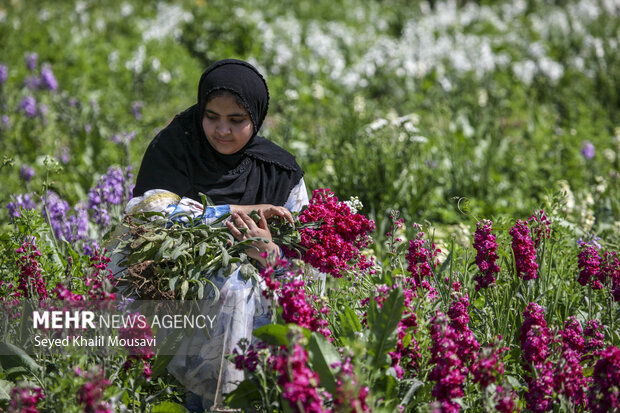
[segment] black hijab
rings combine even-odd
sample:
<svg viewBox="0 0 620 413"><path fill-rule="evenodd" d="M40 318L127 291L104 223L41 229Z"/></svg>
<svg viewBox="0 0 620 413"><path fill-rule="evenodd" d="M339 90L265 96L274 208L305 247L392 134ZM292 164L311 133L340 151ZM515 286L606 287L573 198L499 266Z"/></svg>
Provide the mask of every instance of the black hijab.
<svg viewBox="0 0 620 413"><path fill-rule="evenodd" d="M292 154L257 134L266 116L269 102L269 93L265 80L253 66L240 60L227 59L215 63L205 70L200 80L197 103L175 117L172 122L157 135L148 147L142 161L133 193L134 197L142 195L149 189L165 189L183 197L188 197L200 202L200 193L204 193L216 204L240 204L245 205L265 203L284 205L292 189L302 179L303 173ZM234 154L226 155L219 153L209 144L202 127L202 118L209 94L219 90L229 91L238 97L249 114L254 127L254 134L245 146Z"/></svg>

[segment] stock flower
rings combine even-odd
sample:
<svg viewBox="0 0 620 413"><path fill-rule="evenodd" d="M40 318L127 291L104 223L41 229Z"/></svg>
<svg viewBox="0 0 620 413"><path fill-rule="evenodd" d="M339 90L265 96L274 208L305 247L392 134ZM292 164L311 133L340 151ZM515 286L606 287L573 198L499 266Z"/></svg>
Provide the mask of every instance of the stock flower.
<svg viewBox="0 0 620 413"><path fill-rule="evenodd" d="M2 64L0 64L0 85L2 85L7 82L8 76L8 69L6 65Z"/></svg>
<svg viewBox="0 0 620 413"><path fill-rule="evenodd" d="M329 366L334 370L338 368L336 375L337 390L333 397L332 411L336 413L338 412L357 413L369 413L371 410L367 404L366 399L369 393L369 388L366 386L361 386L354 373L351 357L346 357L344 362L337 362Z"/></svg>
<svg viewBox="0 0 620 413"><path fill-rule="evenodd" d="M42 213L43 217L47 219L53 230L55 235L58 239L65 239L65 234L70 233L70 227L66 217L69 207L67 201L63 200L53 191L48 191L46 195L43 199L43 211Z"/></svg>
<svg viewBox="0 0 620 413"><path fill-rule="evenodd" d="M33 96L27 96L22 99L22 100L20 104L20 107L24 112L26 116L31 118L35 117L37 113L36 100Z"/></svg>
<svg viewBox="0 0 620 413"><path fill-rule="evenodd" d="M545 210L539 210L533 214L528 220L528 224L532 230L532 237L536 237L535 243L535 247L538 247L540 243L543 238L549 238L551 233L550 227L551 223L545 214Z"/></svg>
<svg viewBox="0 0 620 413"><path fill-rule="evenodd" d="M446 316L442 313L438 311L435 316L431 319L430 331L432 343L431 352L431 362L434 366L427 378L436 382L431 393L437 400L440 404L442 412L458 412L460 407L453 399L460 398L464 396L463 387L466 375L463 371L464 366L463 362L457 353L458 349L458 336L454 328L448 324Z"/></svg>
<svg viewBox="0 0 620 413"><path fill-rule="evenodd" d="M255 346L250 344L249 340L244 338L239 341L237 346L232 353L234 356L233 361L237 370L246 370L253 373L256 369L259 362L259 357L258 350L266 348L264 343L260 342Z"/></svg>
<svg viewBox="0 0 620 413"><path fill-rule="evenodd" d="M604 338L603 327L599 321L595 319L592 319L587 322L583 333L584 337L584 353L596 353L604 348Z"/></svg>
<svg viewBox="0 0 620 413"><path fill-rule="evenodd" d="M516 224L510 229L509 233L513 237L512 246L515 258L515 262L517 275L525 281L538 278L536 272L538 268L538 264L536 262L536 254L534 244L530 236L530 232L527 223L521 220L517 220Z"/></svg>
<svg viewBox="0 0 620 413"><path fill-rule="evenodd" d="M578 266L580 270L578 281L580 285L585 286L589 284L592 289L602 289L603 287L599 279L601 259L595 247L585 243L581 243L581 250L578 256Z"/></svg>
<svg viewBox="0 0 620 413"><path fill-rule="evenodd" d="M327 412L328 410L323 407L321 398L316 390L319 385L319 378L318 374L310 369L307 364L308 360L308 355L305 349L296 343L289 352L283 352L276 358L274 367L279 375L278 384L283 388L282 397L289 402L290 406L294 412L304 413Z"/></svg>
<svg viewBox="0 0 620 413"><path fill-rule="evenodd" d="M468 295L466 294L452 303L447 314L451 320L450 325L454 330L457 335L456 341L457 347L457 353L464 366L464 373L467 374L467 368L476 358L480 345L474 336L472 332L468 327L469 317L467 310L469 303Z"/></svg>
<svg viewBox="0 0 620 413"><path fill-rule="evenodd" d="M132 343L134 339L144 339L148 340L153 338L153 332L145 317L137 312L129 314L126 324L118 330L119 338L127 340ZM150 379L152 372L148 361L156 355L150 346L129 345L124 347L128 350L129 355L123 367L128 370L135 361L144 361L143 374L146 379Z"/></svg>
<svg viewBox="0 0 620 413"><path fill-rule="evenodd" d="M583 140L582 145L581 153L586 160L590 160L594 157L595 153L595 147L593 143L589 141L584 141Z"/></svg>
<svg viewBox="0 0 620 413"><path fill-rule="evenodd" d="M495 408L501 413L514 413L515 411L520 412L517 406L515 401L518 397L514 391L510 391L499 386L498 385L497 392Z"/></svg>
<svg viewBox="0 0 620 413"><path fill-rule="evenodd" d="M110 285L114 283L114 277L110 268L108 268L108 263L112 260L105 255L106 250L101 251L95 250L93 255L90 259L90 266L93 272L85 277L85 284L90 287L88 294L91 300L98 300L102 301L107 300L114 300L116 297L115 293L109 293Z"/></svg>
<svg viewBox="0 0 620 413"><path fill-rule="evenodd" d="M428 279L432 277L433 275L431 267L432 264L438 265L439 263L436 257L441 250L435 248L435 244L431 243L428 249L424 247L423 232L419 231L414 240L410 240L409 243L408 253L406 255L406 259L408 263L407 271L408 271L412 274L414 283L416 288L421 286L427 289L432 293L434 293L433 287L428 283Z"/></svg>
<svg viewBox="0 0 620 413"><path fill-rule="evenodd" d="M520 330L519 338L521 343L522 356L524 368L527 374L525 378L528 385L528 391L525 396L529 410L537 412L547 411L551 406L553 391L553 374L551 362L547 360L549 352L549 346L552 340L544 315L544 310L537 304L531 302L523 313L524 320Z"/></svg>
<svg viewBox="0 0 620 413"><path fill-rule="evenodd" d="M89 199L88 204L88 208L93 210L93 218L98 225L105 228L110 224L110 218L108 210L110 205L120 205L125 200L130 198L129 180L134 176L131 172L131 167L128 167L125 173L119 167L110 167L105 175L100 178L95 187L91 188L88 195Z"/></svg>
<svg viewBox="0 0 620 413"><path fill-rule="evenodd" d="M20 217L21 215L20 209L28 210L35 209L38 207L29 194L19 194L17 195L11 195L12 201L7 204L7 208L9 211L9 216L12 218Z"/></svg>
<svg viewBox="0 0 620 413"><path fill-rule="evenodd" d="M592 376L592 384L590 388L589 400L591 411L598 413L616 411L620 406L620 349L614 346L609 346L600 353L600 359L596 362Z"/></svg>
<svg viewBox="0 0 620 413"><path fill-rule="evenodd" d="M20 177L23 181L28 182L31 180L34 175L34 169L31 167L25 164L23 164L20 170Z"/></svg>
<svg viewBox="0 0 620 413"><path fill-rule="evenodd" d="M136 120L140 120L142 117L142 115L141 110L143 106L143 102L137 101L132 103L132 113L134 117Z"/></svg>
<svg viewBox="0 0 620 413"><path fill-rule="evenodd" d="M609 283L611 287L611 291L614 301L620 301L620 259L618 259L616 252L605 251L602 258L600 270L600 279Z"/></svg>
<svg viewBox="0 0 620 413"><path fill-rule="evenodd" d="M26 66L28 70L32 71L32 72L36 70L38 62L38 54L35 52L27 52L24 57Z"/></svg>
<svg viewBox="0 0 620 413"><path fill-rule="evenodd" d="M47 64L43 64L41 68L41 82L44 87L49 90L54 91L58 89L58 83L56 79L52 70L51 65Z"/></svg>
<svg viewBox="0 0 620 413"><path fill-rule="evenodd" d="M475 233L473 245L477 252L475 260L480 272L473 278L476 282L476 292L481 288L486 288L495 283L495 274L500 273L500 268L495 262L498 257L496 252L498 247L495 235L491 234L492 228L492 222L488 220L484 220L477 223L477 229Z"/></svg>
<svg viewBox="0 0 620 413"><path fill-rule="evenodd" d="M112 413L112 410L109 404L103 400L105 390L111 383L104 375L103 371L99 372L91 372L84 373L87 381L79 388L76 394L76 399L79 404L84 406L84 413Z"/></svg>
<svg viewBox="0 0 620 413"><path fill-rule="evenodd" d="M16 249L16 253L21 255L16 259L20 270L19 279L19 284L15 293L15 297L32 297L35 293L41 299L47 298L47 289L41 273L38 259L41 255L41 253L33 242L24 242L20 248Z"/></svg>
<svg viewBox="0 0 620 413"><path fill-rule="evenodd" d="M363 271L369 268L372 264L360 251L372 242L368 234L375 229L374 222L359 214L353 214L346 203L338 201L337 197L328 189L316 189L313 194L308 207L298 216L301 223L317 223L321 225L316 228L308 227L300 228L301 244L305 251L301 258L307 263L323 272L328 273L338 278L343 276L345 271L355 268ZM284 247L285 254L289 257L297 257L297 252Z"/></svg>
<svg viewBox="0 0 620 413"><path fill-rule="evenodd" d="M36 406L40 400L45 398L42 388L32 386L25 383L21 383L11 389L10 398L11 402L7 413L40 413Z"/></svg>
<svg viewBox="0 0 620 413"><path fill-rule="evenodd" d="M574 317L570 317L565 323L564 329L559 332L562 345L562 350L560 359L556 364L553 375L554 385L554 389L558 394L562 394L576 405L586 406L587 400L586 396L587 382L582 370L580 363L582 354L584 347L584 342L581 325Z"/></svg>

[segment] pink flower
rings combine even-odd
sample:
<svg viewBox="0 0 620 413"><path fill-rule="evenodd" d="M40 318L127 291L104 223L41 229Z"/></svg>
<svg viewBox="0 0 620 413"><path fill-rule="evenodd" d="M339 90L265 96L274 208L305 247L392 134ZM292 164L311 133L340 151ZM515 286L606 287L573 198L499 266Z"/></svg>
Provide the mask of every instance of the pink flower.
<svg viewBox="0 0 620 413"><path fill-rule="evenodd" d="M479 352L477 357L471 368L471 372L473 377L474 382L479 383L482 388L488 387L491 383L495 383L497 379L504 374L504 365L501 359L503 353L507 351L508 347L500 347L501 335L495 341L489 344Z"/></svg>
<svg viewBox="0 0 620 413"><path fill-rule="evenodd" d="M457 335L456 343L457 345L457 354L462 361L464 366L469 366L476 358L480 346L478 342L471 331L468 326L469 316L467 309L469 305L469 300L467 294L454 301L448 311L448 315L450 318L450 326L453 328ZM464 373L467 374L467 367L464 368Z"/></svg>
<svg viewBox="0 0 620 413"><path fill-rule="evenodd" d="M551 231L550 228L550 220L546 217L544 209L536 212L528 219L528 223L532 230L532 237L536 237L535 244L536 249L543 238L550 238Z"/></svg>
<svg viewBox="0 0 620 413"><path fill-rule="evenodd" d="M135 340L152 339L153 333L151 328L145 316L137 312L129 315L124 322L124 326L118 329L119 337L120 338L129 342L135 342ZM134 345L130 345L126 347L129 352L129 357L130 359L147 361L155 356L154 351L148 346Z"/></svg>
<svg viewBox="0 0 620 413"><path fill-rule="evenodd" d="M584 349L586 353L597 353L604 348L604 338L603 327L598 320L593 319L586 322L586 327L584 331Z"/></svg>
<svg viewBox="0 0 620 413"><path fill-rule="evenodd" d="M513 252L514 252L517 275L525 281L538 278L536 272L538 268L538 264L536 262L536 253L534 244L531 238L529 229L526 223L521 220L517 220L516 224L509 232L513 238L512 245Z"/></svg>
<svg viewBox="0 0 620 413"><path fill-rule="evenodd" d="M475 259L479 269L480 273L475 276L476 286L476 292L481 288L486 288L495 283L495 274L500 272L499 266L495 263L498 258L496 251L498 247L495 235L491 234L492 228L492 222L488 220L484 220L477 223L477 229L475 233L473 245L477 252Z"/></svg>
<svg viewBox="0 0 620 413"><path fill-rule="evenodd" d="M620 301L620 261L617 256L616 252L605 251L601 262L600 273L600 279L609 283L614 301Z"/></svg>
<svg viewBox="0 0 620 413"><path fill-rule="evenodd" d="M333 398L333 403L332 407L334 412L361 413L371 413L370 407L367 404L366 399L369 393L369 388L366 386L361 386L354 374L351 357L347 357L343 363L339 362L330 366L333 369L340 368L336 373L337 390Z"/></svg>
<svg viewBox="0 0 620 413"><path fill-rule="evenodd" d="M591 411L598 413L616 411L620 406L620 350L614 346L609 346L600 353L600 358L595 365L592 377L593 381L590 390L589 400Z"/></svg>

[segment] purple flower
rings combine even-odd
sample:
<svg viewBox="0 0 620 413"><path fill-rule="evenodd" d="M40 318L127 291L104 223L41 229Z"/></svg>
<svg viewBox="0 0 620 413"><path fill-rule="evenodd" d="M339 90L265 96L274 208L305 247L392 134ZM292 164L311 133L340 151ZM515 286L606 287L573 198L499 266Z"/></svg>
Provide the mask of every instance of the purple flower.
<svg viewBox="0 0 620 413"><path fill-rule="evenodd" d="M27 116L32 118L36 116L37 112L36 104L36 100L34 97L30 96L26 96L20 103L20 107L24 112Z"/></svg>
<svg viewBox="0 0 620 413"><path fill-rule="evenodd" d="M68 147L64 146L60 148L59 147L59 151L57 157L61 163L65 164L65 165L69 163L70 157L70 152Z"/></svg>
<svg viewBox="0 0 620 413"><path fill-rule="evenodd" d="M90 133L92 130L92 126L90 124L86 124L84 127L84 129L86 133Z"/></svg>
<svg viewBox="0 0 620 413"><path fill-rule="evenodd" d="M72 97L69 100L69 105L72 106L77 106L78 102L78 100L76 98Z"/></svg>
<svg viewBox="0 0 620 413"><path fill-rule="evenodd" d="M143 102L137 101L132 103L132 112L136 120L139 120L143 117L142 116L141 110L143 106Z"/></svg>
<svg viewBox="0 0 620 413"><path fill-rule="evenodd" d="M120 134L115 134L109 139L113 142L117 144L123 144L127 145L134 139L136 135L136 134L135 130L131 132L123 132Z"/></svg>
<svg viewBox="0 0 620 413"><path fill-rule="evenodd" d="M586 160L589 160L593 158L595 154L595 148L594 144L588 141L583 141L582 143L582 147L581 152L583 156Z"/></svg>
<svg viewBox="0 0 620 413"><path fill-rule="evenodd" d="M36 69L38 61L38 54L35 52L30 52L25 54L25 62L26 66L30 71L34 72Z"/></svg>
<svg viewBox="0 0 620 413"><path fill-rule="evenodd" d="M15 196L11 195L12 201L7 204L7 208L9 211L9 216L12 218L20 217L21 215L20 209L29 210L38 208L36 204L31 198L30 194L19 194Z"/></svg>
<svg viewBox="0 0 620 413"><path fill-rule="evenodd" d="M127 170L127 178L120 167L110 167L106 175L102 176L99 180L96 186L90 189L89 194L88 208L93 210L93 217L96 223L103 227L109 226L110 219L108 210L110 205L119 205L125 200L129 198L129 181L133 176L130 169Z"/></svg>
<svg viewBox="0 0 620 413"><path fill-rule="evenodd" d="M27 76L24 80L23 85L30 90L35 90L39 89L41 82L41 80L35 75L30 75L32 76Z"/></svg>
<svg viewBox="0 0 620 413"><path fill-rule="evenodd" d="M2 129L7 130L10 128L10 119L8 115L2 115L1 121L2 123Z"/></svg>
<svg viewBox="0 0 620 413"><path fill-rule="evenodd" d="M69 206L67 202L63 200L53 191L48 191L46 196L44 198L44 206L42 216L47 219L53 230L55 235L59 239L67 239L67 234L70 234L70 226L66 219L66 215L69 210Z"/></svg>
<svg viewBox="0 0 620 413"><path fill-rule="evenodd" d="M70 232L66 234L67 239L70 243L74 243L81 240L88 240L88 229L89 217L88 210L85 205L81 206L77 204L74 208L74 214L67 218L68 225L69 223Z"/></svg>
<svg viewBox="0 0 620 413"><path fill-rule="evenodd" d="M23 164L20 171L20 176L23 181L28 182L31 180L34 175L34 169L31 167L25 164Z"/></svg>
<svg viewBox="0 0 620 413"><path fill-rule="evenodd" d="M0 85L4 84L7 81L8 77L8 68L6 65L2 64L0 64Z"/></svg>
<svg viewBox="0 0 620 413"><path fill-rule="evenodd" d="M58 83L54 75L50 64L44 64L41 69L41 79L43 86L49 90L54 91L58 89Z"/></svg>

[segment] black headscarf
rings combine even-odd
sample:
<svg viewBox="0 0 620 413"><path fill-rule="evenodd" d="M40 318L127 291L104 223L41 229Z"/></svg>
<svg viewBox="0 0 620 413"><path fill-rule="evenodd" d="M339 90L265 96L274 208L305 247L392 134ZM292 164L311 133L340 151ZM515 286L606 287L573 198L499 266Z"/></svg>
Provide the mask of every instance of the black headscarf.
<svg viewBox="0 0 620 413"><path fill-rule="evenodd" d="M215 63L205 70L200 80L197 103L175 117L171 123L158 134L147 148L138 174L133 196L139 196L150 189L165 189L183 197L187 197L200 201L200 193L204 193L216 204L239 204L246 205L264 203L284 205L292 188L302 179L303 173L292 154L257 134L266 116L269 102L269 93L265 80L253 66L240 60L227 59ZM202 127L202 119L208 95L216 90L226 90L238 96L249 114L254 127L254 134L245 146L235 154L225 155L215 150L207 140Z"/></svg>

